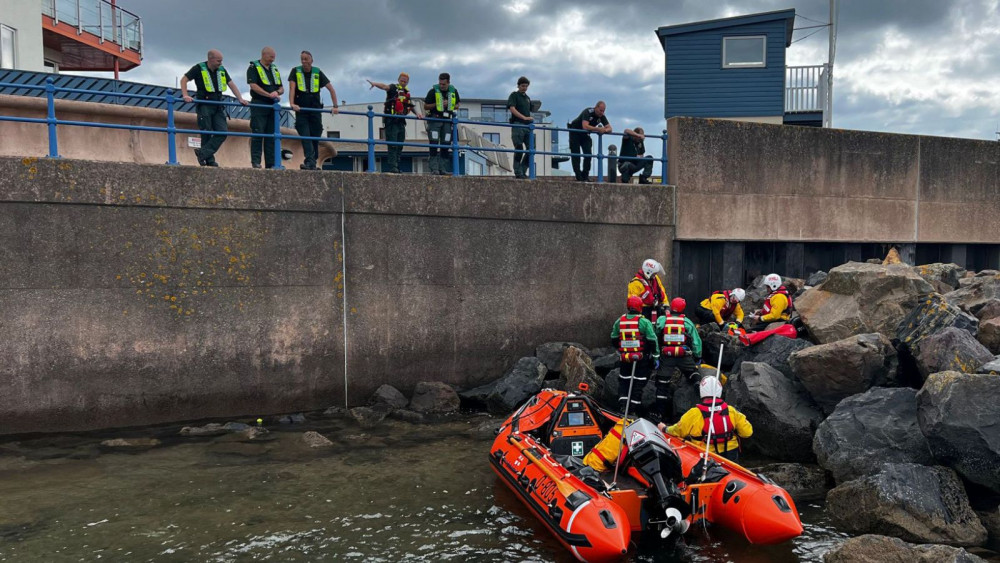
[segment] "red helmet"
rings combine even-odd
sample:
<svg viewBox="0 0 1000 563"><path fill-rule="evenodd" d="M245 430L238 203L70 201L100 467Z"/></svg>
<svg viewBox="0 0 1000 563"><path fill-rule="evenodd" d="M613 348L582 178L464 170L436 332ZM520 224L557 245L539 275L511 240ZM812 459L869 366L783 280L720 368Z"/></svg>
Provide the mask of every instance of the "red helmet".
<svg viewBox="0 0 1000 563"><path fill-rule="evenodd" d="M627 310L635 312L641 312L643 305L642 299L638 295L633 295L628 297L627 302Z"/></svg>
<svg viewBox="0 0 1000 563"><path fill-rule="evenodd" d="M670 308L672 312L677 313L683 313L686 307L686 300L680 297L676 297L670 301Z"/></svg>

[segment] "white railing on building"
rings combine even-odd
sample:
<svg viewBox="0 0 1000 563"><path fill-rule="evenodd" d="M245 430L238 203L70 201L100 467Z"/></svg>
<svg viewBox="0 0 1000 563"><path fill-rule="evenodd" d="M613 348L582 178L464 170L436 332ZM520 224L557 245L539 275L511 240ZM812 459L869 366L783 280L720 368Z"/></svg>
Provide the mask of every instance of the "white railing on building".
<svg viewBox="0 0 1000 563"><path fill-rule="evenodd" d="M109 41L119 46L122 50L127 49L142 53L142 23L140 17L117 6L106 0L40 0L42 14L51 17L55 23L63 23L77 28L78 33L87 32L99 37L101 42Z"/></svg>
<svg viewBox="0 0 1000 563"><path fill-rule="evenodd" d="M785 113L806 112L824 112L827 107L827 65L817 65L786 67L785 90Z"/></svg>

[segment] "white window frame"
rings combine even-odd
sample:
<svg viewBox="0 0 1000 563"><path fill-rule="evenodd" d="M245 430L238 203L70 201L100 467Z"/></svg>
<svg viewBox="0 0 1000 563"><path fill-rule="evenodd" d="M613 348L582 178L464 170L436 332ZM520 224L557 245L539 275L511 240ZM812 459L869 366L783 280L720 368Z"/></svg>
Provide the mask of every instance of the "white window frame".
<svg viewBox="0 0 1000 563"><path fill-rule="evenodd" d="M753 68L765 68L767 65L767 35L748 35L746 36L731 36L722 38L722 69ZM730 40L747 40L750 39L761 39L762 43L761 62L739 63L727 63L727 42Z"/></svg>
<svg viewBox="0 0 1000 563"><path fill-rule="evenodd" d="M0 52L0 68L17 69L17 30L14 28L0 23L0 34L9 31L11 36L10 66L7 66L2 59L4 53ZM0 39L0 48L2 48L2 39Z"/></svg>

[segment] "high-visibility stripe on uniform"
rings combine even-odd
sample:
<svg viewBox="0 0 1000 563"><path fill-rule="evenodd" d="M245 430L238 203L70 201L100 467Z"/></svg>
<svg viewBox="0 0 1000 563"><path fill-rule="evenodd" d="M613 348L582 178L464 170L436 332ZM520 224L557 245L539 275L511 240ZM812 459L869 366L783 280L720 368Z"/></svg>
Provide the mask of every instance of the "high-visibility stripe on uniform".
<svg viewBox="0 0 1000 563"><path fill-rule="evenodd" d="M205 91L209 93L215 93L215 87L213 83L206 63L200 63L201 77ZM227 90L228 78L222 65L215 70L217 81L219 85L219 91L224 92Z"/></svg>
<svg viewBox="0 0 1000 563"><path fill-rule="evenodd" d="M316 67L312 67L310 84L308 89L306 86L305 79L305 73L301 65L292 70L296 77L296 86L298 91L303 92L316 93L320 91L320 70Z"/></svg>
<svg viewBox="0 0 1000 563"><path fill-rule="evenodd" d="M259 77L262 84L270 86L271 84L264 67L259 60L251 61L251 64L255 66ZM272 63L269 68L274 78L275 85L280 86L281 84L281 80L280 73L276 65Z"/></svg>
<svg viewBox="0 0 1000 563"><path fill-rule="evenodd" d="M448 85L447 106L446 110L444 104L445 101L441 91L440 85L434 85L435 95L436 111L440 113L447 111L451 112L454 111L456 104L456 90L452 85Z"/></svg>
<svg viewBox="0 0 1000 563"><path fill-rule="evenodd" d="M661 355L669 357L680 357L688 354L684 346L690 347L690 339L685 329L684 315L672 314L665 318L662 337Z"/></svg>

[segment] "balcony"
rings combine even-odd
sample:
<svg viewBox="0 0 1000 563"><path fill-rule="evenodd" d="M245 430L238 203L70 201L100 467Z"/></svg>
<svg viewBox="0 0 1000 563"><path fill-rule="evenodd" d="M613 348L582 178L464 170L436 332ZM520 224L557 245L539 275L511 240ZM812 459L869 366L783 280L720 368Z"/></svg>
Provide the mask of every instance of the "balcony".
<svg viewBox="0 0 1000 563"><path fill-rule="evenodd" d="M139 17L105 0L41 0L43 42L45 47L61 53L60 69L68 71L123 71L131 69L142 63L142 23Z"/></svg>
<svg viewBox="0 0 1000 563"><path fill-rule="evenodd" d="M827 65L818 65L786 67L785 90L785 106L784 110L786 123L812 124L813 121L821 121L823 126L829 126L827 113L829 108L827 93Z"/></svg>

